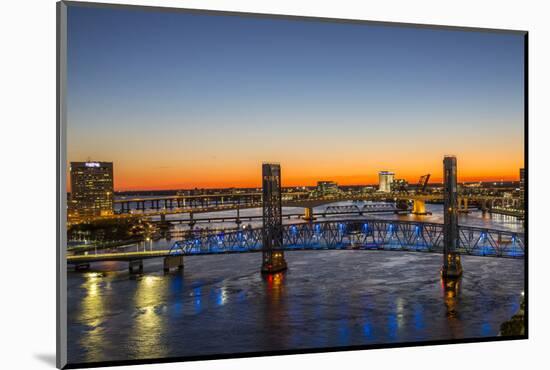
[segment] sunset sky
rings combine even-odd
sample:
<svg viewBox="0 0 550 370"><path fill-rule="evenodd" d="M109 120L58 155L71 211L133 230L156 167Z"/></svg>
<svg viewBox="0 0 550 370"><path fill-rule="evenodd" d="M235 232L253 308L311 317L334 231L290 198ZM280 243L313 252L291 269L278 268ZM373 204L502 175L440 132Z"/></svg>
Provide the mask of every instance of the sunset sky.
<svg viewBox="0 0 550 370"><path fill-rule="evenodd" d="M115 189L122 190L260 186L262 161L281 162L283 186L313 185L319 180L334 180L342 184L378 183L378 170L393 170L397 177L416 182L419 176L431 172L433 181L441 180L443 154L457 155L460 181L518 179L524 151L523 58L523 35L507 33L488 33L291 20L190 14L123 9L99 9L71 5L68 9L68 161L98 160L114 162Z"/></svg>

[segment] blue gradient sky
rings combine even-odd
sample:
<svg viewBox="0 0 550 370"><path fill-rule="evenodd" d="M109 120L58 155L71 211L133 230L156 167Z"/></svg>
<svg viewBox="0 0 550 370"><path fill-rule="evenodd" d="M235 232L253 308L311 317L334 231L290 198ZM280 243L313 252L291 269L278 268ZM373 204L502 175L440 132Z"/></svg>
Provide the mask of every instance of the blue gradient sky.
<svg viewBox="0 0 550 370"><path fill-rule="evenodd" d="M285 185L308 184L328 178L344 183L367 183L375 181L378 169L394 170L398 177L413 179L427 172L440 177L442 154L457 154L459 161L459 174L464 180L516 178L523 161L523 36L519 35L287 20L189 14L121 9L102 9L70 6L68 12L68 161L90 159L115 161L115 186L120 189L235 186L259 185L259 170L262 160L281 161Z"/></svg>

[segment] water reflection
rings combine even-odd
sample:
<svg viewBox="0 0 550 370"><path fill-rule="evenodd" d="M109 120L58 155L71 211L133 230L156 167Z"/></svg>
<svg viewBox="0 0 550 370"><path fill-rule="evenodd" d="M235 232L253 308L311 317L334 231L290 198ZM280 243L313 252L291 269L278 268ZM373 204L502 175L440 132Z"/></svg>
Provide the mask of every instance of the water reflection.
<svg viewBox="0 0 550 370"><path fill-rule="evenodd" d="M284 290L284 272L280 272L273 274L266 274L262 275L263 281L265 282L268 301L272 306L276 306L280 303Z"/></svg>
<svg viewBox="0 0 550 370"><path fill-rule="evenodd" d="M441 284L444 296L444 301L447 311L447 317L451 319L456 318L458 314L457 310L459 291L460 293L460 285L461 279L445 278L441 277Z"/></svg>
<svg viewBox="0 0 550 370"><path fill-rule="evenodd" d="M102 324L106 310L106 304L103 290L101 289L102 281L102 273L94 272L84 273L84 281L81 287L84 291L85 296L82 300L81 307L77 320L86 327L86 335L82 337L81 342L82 347L86 349L86 361L98 361L102 360L102 349L104 345L108 344L109 340L105 333L105 329Z"/></svg>
<svg viewBox="0 0 550 370"><path fill-rule="evenodd" d="M165 324L164 305L158 303L163 301L159 298L164 295L167 288L165 280L160 276L147 275L138 279L134 300L134 304L137 310L134 316L133 328L131 336L132 340L132 348L129 348L134 358L155 357L161 357L166 356L166 350L163 344L163 335L165 332Z"/></svg>
<svg viewBox="0 0 550 370"><path fill-rule="evenodd" d="M228 293L227 288L224 284L223 286L219 288L214 291L216 304L218 306L222 306L226 304L228 299Z"/></svg>
<svg viewBox="0 0 550 370"><path fill-rule="evenodd" d="M368 339L372 338L372 327L370 323L371 322L366 322L363 326L363 335Z"/></svg>
<svg viewBox="0 0 550 370"><path fill-rule="evenodd" d="M425 327L424 314L424 308L422 304L416 303L414 306L414 324L415 328L418 332L422 331Z"/></svg>
<svg viewBox="0 0 550 370"><path fill-rule="evenodd" d="M441 260L441 255L376 251L324 251L320 252L289 252L290 268L287 272L262 276L259 272L259 256L255 254L218 256L190 258L184 274L162 274L162 262L149 261L149 274L129 277L126 267L119 273L81 273L69 275L69 353L72 362L95 361L166 356L186 356L218 353L307 348L490 336L498 334L498 326L510 317L518 303L517 293L523 289L523 261L482 257L466 257L464 263L467 268L462 280L445 282L438 276Z"/></svg>
<svg viewBox="0 0 550 370"><path fill-rule="evenodd" d="M277 348L284 347L292 333L289 323L289 318L285 297L285 272L270 274L262 274L262 279L265 286L265 303L263 309L264 328L266 333L266 341L269 348Z"/></svg>
<svg viewBox="0 0 550 370"><path fill-rule="evenodd" d="M201 312L202 308L202 288L203 287L199 286L193 289L193 294L192 292L194 310L195 314L199 314Z"/></svg>
<svg viewBox="0 0 550 370"><path fill-rule="evenodd" d="M444 302L446 309L447 322L452 336L454 338L464 338L463 325L461 322L460 312L458 311L460 299L461 282L462 278L445 278L441 277L441 284L444 298Z"/></svg>

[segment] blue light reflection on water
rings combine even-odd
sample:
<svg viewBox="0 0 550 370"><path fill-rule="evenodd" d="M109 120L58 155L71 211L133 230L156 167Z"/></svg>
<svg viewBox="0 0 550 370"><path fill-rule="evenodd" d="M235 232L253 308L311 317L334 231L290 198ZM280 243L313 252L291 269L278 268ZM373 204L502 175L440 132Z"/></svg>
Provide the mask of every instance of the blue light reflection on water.
<svg viewBox="0 0 550 370"><path fill-rule="evenodd" d="M372 337L372 328L370 323L368 322L367 322L363 324L363 334L367 339L371 339Z"/></svg>
<svg viewBox="0 0 550 370"><path fill-rule="evenodd" d="M421 304L415 304L414 309L414 323L415 327L418 331L422 331L425 327L425 325L423 307Z"/></svg>
<svg viewBox="0 0 550 370"><path fill-rule="evenodd" d="M195 288L194 288L193 292L194 302L195 313L200 313L202 308L202 298L201 293L202 295L201 288L199 287Z"/></svg>
<svg viewBox="0 0 550 370"><path fill-rule="evenodd" d="M121 354L106 344L119 343L128 349L130 358L152 358L158 355L154 348L164 348L167 355L176 356L214 353L365 344L420 340L453 339L458 333L465 337L493 336L497 334L499 325L517 310L523 285L523 261L475 257L464 257L463 262L465 268L460 299L455 302L458 315L450 325L444 296L439 283L440 255L372 251L286 252L289 271L278 282L266 283L259 274L259 255L253 254L197 257L186 257L184 271L162 275L162 261L145 261L144 276L155 276L154 285L139 284L127 274L127 265L123 263L107 263L94 266L98 271L85 274L69 273L69 356L73 362L88 361L117 360ZM147 313L145 317L163 330L162 335L138 338L142 343L137 346L129 328L141 324L135 321L134 310ZM134 306L133 295L149 296L154 293L154 308ZM496 228L522 231L510 221L499 222L494 216L490 221ZM469 218L474 226L491 227L486 219L474 214ZM109 328L108 338L98 328ZM438 214L424 220L437 222ZM155 288L155 292L142 292L138 290ZM94 345L95 351L89 351L85 346ZM158 245L171 242L160 240ZM208 345L201 345L201 341L208 341ZM380 218L394 217L381 214Z"/></svg>

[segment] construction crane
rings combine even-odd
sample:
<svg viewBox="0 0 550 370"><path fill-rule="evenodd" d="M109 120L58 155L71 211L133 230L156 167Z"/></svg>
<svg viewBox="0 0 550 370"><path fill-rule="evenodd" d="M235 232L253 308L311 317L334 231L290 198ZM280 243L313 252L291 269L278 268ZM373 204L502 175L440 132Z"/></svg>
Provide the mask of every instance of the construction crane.
<svg viewBox="0 0 550 370"><path fill-rule="evenodd" d="M420 193L425 193L430 176L430 174L425 174L427 175L422 175L419 180L417 187L417 192Z"/></svg>

